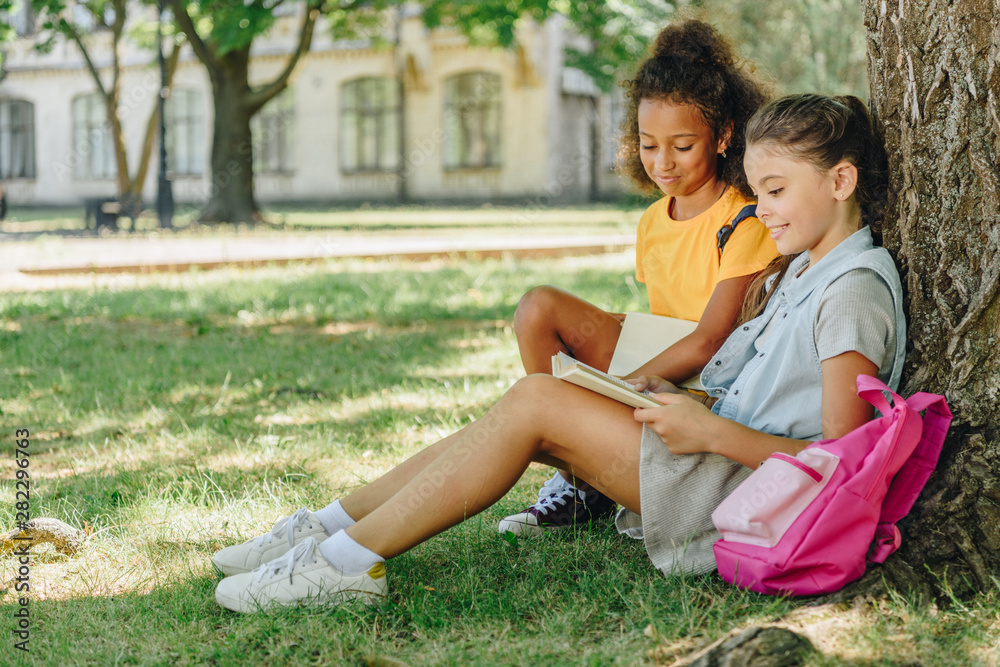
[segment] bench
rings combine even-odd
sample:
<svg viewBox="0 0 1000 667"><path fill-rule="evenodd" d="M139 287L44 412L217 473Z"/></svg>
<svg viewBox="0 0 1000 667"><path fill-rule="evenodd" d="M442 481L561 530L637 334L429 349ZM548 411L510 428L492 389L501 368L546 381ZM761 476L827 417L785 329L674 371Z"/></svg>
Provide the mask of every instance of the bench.
<svg viewBox="0 0 1000 667"><path fill-rule="evenodd" d="M122 206L118 199L113 197L97 197L93 198L84 198L85 213L84 218L86 228L99 231L103 226L113 231L118 230L118 219L121 214Z"/></svg>

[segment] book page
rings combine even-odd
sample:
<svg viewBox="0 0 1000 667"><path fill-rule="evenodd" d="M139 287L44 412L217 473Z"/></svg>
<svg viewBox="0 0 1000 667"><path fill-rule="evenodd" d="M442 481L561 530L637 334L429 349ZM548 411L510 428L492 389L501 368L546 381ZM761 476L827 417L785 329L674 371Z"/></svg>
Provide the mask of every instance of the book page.
<svg viewBox="0 0 1000 667"><path fill-rule="evenodd" d="M608 369L609 374L622 377L631 373L684 337L693 332L697 326L696 322L669 317L629 311L626 316L618 342ZM685 388L703 390L698 375L681 385Z"/></svg>

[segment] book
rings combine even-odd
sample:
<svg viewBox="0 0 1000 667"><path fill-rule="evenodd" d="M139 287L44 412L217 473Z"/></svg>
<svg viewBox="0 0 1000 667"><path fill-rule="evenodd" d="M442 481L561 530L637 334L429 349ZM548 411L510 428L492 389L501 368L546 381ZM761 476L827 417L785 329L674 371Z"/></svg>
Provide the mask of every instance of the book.
<svg viewBox="0 0 1000 667"><path fill-rule="evenodd" d="M562 352L552 356L552 372L553 376L603 395L633 407L662 407L661 403L657 401L647 392L639 392L626 382L618 378L585 364Z"/></svg>
<svg viewBox="0 0 1000 667"><path fill-rule="evenodd" d="M621 333L608 369L609 374L615 376L627 376L671 346L694 331L697 326L697 322L639 312L628 312L623 323ZM680 385L684 389L704 390L700 382L699 374Z"/></svg>

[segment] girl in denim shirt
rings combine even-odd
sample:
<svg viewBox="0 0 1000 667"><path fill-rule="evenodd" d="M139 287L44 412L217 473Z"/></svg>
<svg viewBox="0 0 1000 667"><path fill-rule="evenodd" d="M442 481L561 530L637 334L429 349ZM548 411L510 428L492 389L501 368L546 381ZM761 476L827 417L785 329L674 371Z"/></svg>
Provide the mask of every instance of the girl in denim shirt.
<svg viewBox="0 0 1000 667"><path fill-rule="evenodd" d="M757 214L785 257L759 285L765 296L749 305L754 311L707 364L701 376L709 396L691 395L658 378L642 377L634 384L653 391L664 407L637 410L547 375L535 374L520 380L478 421L420 452L381 477L335 502L337 514L321 519L304 508L278 521L269 533L218 552L212 561L227 577L217 586L216 599L222 606L242 613L273 606L377 601L388 594L385 561L494 504L515 484L531 461L565 467L625 507L617 519L621 531L643 538L652 562L662 570L708 571L714 567L711 545L717 537L710 516L713 509L760 462L774 452L797 453L813 439L840 437L873 417L871 406L856 397L856 375L876 375L895 388L903 359L905 334L898 274L886 250L873 246L870 225L879 219L887 190L887 160L868 112L857 98L798 95L777 100L757 113L748 126L745 165L749 181L759 197Z"/></svg>

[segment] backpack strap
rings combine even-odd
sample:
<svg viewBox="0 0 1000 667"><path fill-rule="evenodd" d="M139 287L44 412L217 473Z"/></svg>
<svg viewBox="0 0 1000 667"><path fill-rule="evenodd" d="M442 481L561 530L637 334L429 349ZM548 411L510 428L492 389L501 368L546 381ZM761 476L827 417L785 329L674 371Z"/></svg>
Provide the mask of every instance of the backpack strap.
<svg viewBox="0 0 1000 667"><path fill-rule="evenodd" d="M892 407L884 394L888 394L892 399L892 405L898 406L907 402L893 391L883 382L877 378L867 375L858 375L856 380L857 386L858 396L865 400L878 410L881 415L886 416L892 411Z"/></svg>
<svg viewBox="0 0 1000 667"><path fill-rule="evenodd" d="M743 207L729 224L724 226L717 231L717 246L721 257L725 246L738 224L747 218L756 216L756 203Z"/></svg>
<svg viewBox="0 0 1000 667"><path fill-rule="evenodd" d="M952 414L944 397L919 391L904 402L914 412L926 411L923 417L923 428L921 438L911 455L895 475L883 501L881 513L868 560L874 563L881 563L898 548L901 542L901 535L896 523L908 514L935 468L952 418Z"/></svg>

